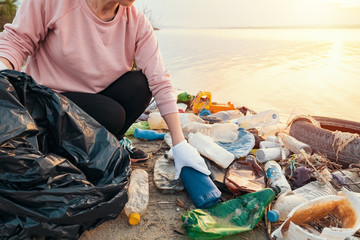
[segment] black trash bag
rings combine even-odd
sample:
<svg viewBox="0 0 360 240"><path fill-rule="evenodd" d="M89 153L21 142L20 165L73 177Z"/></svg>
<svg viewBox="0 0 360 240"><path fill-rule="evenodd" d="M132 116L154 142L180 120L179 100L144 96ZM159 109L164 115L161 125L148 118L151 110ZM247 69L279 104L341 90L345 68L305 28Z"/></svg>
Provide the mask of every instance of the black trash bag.
<svg viewBox="0 0 360 240"><path fill-rule="evenodd" d="M91 229L105 221L116 218L120 213L128 199L127 194L130 172L130 161L128 153L121 147L118 140L102 126L65 97L46 87L38 85L32 78L24 73L8 70L0 71L0 239L28 239L34 236L46 236L50 238L60 238L77 239L83 231Z"/></svg>

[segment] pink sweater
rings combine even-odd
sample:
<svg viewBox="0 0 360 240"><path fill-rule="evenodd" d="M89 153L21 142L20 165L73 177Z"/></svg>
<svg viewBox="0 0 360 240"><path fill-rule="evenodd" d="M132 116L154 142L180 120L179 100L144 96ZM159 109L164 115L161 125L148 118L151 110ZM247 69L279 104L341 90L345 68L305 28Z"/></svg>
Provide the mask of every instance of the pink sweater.
<svg viewBox="0 0 360 240"><path fill-rule="evenodd" d="M9 60L16 70L20 70L26 59L27 61L24 71L31 76L40 84L48 87L58 92L73 91L95 93L103 90L115 80L130 70L134 58L137 65L147 77L150 88L162 115L177 112L176 101L170 80L170 76L163 64L156 37L151 25L142 13L133 6L129 7L119 6L118 12L113 20L109 22L105 22L97 18L92 12L84 0L24 0L18 11L13 23L5 25L5 29L0 35L0 56Z"/></svg>

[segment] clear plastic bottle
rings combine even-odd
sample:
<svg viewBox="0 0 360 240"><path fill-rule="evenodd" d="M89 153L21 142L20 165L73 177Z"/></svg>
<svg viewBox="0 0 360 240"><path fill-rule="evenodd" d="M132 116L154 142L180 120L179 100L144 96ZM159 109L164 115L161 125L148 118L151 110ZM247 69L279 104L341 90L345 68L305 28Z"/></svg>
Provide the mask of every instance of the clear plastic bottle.
<svg viewBox="0 0 360 240"><path fill-rule="evenodd" d="M287 180L283 171L280 165L275 161L269 161L265 163L264 169L266 173L267 183L269 187L271 187L275 188L276 186L280 188L281 190L279 194L280 195L285 193L291 191L291 187Z"/></svg>
<svg viewBox="0 0 360 240"><path fill-rule="evenodd" d="M140 221L140 216L144 214L146 210L148 204L149 198L149 191L148 174L144 169L140 169L133 170L130 178L130 182L128 192L128 201L125 205L124 210L129 219L129 225L137 225Z"/></svg>
<svg viewBox="0 0 360 240"><path fill-rule="evenodd" d="M189 123L184 125L183 128L184 135L187 137L189 133L194 133L199 132L207 136L211 137L214 141L225 142L232 142L238 139L238 127L236 124L232 123L224 123L206 124L195 122L191 122Z"/></svg>
<svg viewBox="0 0 360 240"><path fill-rule="evenodd" d="M238 110L229 110L225 111L221 111L211 114L212 117L216 117L221 119L224 123L225 122L242 117L244 116L244 114Z"/></svg>
<svg viewBox="0 0 360 240"><path fill-rule="evenodd" d="M279 121L279 115L277 111L271 109L269 110L263 111L258 113L254 115L248 115L229 121L238 124L240 127L245 129L256 128L267 126L276 125Z"/></svg>
<svg viewBox="0 0 360 240"><path fill-rule="evenodd" d="M258 135L265 139L270 136L275 136L276 134L276 133L284 131L286 128L286 124L280 123L278 123L274 125L264 126L259 128L258 131Z"/></svg>
<svg viewBox="0 0 360 240"><path fill-rule="evenodd" d="M160 113L161 112L151 112L149 115L148 121L150 129L157 130L164 129L168 129L168 127L165 121L162 117Z"/></svg>

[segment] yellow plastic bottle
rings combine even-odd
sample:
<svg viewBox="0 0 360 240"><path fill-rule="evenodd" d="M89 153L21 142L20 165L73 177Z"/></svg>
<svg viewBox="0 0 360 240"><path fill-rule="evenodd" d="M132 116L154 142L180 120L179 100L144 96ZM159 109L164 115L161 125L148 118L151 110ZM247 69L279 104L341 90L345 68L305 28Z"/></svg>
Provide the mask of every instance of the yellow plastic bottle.
<svg viewBox="0 0 360 240"><path fill-rule="evenodd" d="M133 170L130 178L130 182L128 192L128 201L124 208L125 213L128 217L129 223L131 225L135 225L139 224L141 216L145 213L148 204L149 198L149 191L148 174L144 169L140 169Z"/></svg>

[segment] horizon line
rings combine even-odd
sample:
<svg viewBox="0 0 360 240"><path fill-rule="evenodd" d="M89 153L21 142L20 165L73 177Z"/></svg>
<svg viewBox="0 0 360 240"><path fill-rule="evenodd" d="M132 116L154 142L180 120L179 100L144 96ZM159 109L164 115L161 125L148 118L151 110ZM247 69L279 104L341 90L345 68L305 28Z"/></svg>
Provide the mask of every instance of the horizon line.
<svg viewBox="0 0 360 240"><path fill-rule="evenodd" d="M223 27L219 26L212 27L204 26L200 27L192 26L162 26L156 27L160 29L163 28L173 28L194 29L318 29L325 28L329 29L342 28L346 28L350 29L351 28L360 28L360 24L352 24L326 25L322 25L318 24L320 25L299 25L279 26L226 26Z"/></svg>

